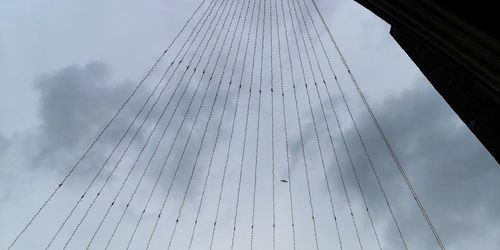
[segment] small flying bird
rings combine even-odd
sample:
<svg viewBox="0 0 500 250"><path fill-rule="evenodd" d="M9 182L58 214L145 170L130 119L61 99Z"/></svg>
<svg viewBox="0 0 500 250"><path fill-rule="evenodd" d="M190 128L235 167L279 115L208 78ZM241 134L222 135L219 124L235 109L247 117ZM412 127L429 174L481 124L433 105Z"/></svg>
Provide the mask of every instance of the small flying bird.
<svg viewBox="0 0 500 250"><path fill-rule="evenodd" d="M287 183L288 181L284 179L279 180L283 183Z"/></svg>

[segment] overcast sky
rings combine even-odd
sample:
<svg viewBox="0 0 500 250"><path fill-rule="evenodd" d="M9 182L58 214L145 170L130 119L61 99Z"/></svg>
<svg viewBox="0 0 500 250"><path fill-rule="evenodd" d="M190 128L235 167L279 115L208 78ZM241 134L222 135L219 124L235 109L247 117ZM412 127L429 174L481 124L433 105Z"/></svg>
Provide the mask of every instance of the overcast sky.
<svg viewBox="0 0 500 250"><path fill-rule="evenodd" d="M78 159L202 1L0 1L0 248L7 247ZM211 40L215 40L220 28L231 32L221 32L219 44L211 42L190 82L188 74L179 82L183 71L177 72L69 246L70 249L84 249L173 93L170 105L97 237L92 248L103 249L165 128L165 135L111 245L112 249L124 249L171 147L164 174L161 177L131 247L142 249L157 217L165 194L172 182L172 190L151 246L159 249L169 242L193 166L196 167L187 193L172 249L187 249L221 119L223 117L192 249L208 248L236 108L238 107L213 249L230 248L242 155L256 18L250 28L251 15L245 16L245 10L252 10L254 1L235 1L232 11L229 3ZM364 249L379 249L326 90L327 85L383 249L402 249L401 240L369 165L309 18L307 22L327 84L318 84L318 93L313 83L313 76L321 78L309 42L306 40L314 71L312 75L299 32L299 50L297 49L286 1L272 1L280 11L284 2L302 132L299 129L283 25L280 25L291 177L287 174L284 122L281 109L277 33L274 34L274 46L269 46L269 22L264 35L263 65L260 64L260 32L258 36L235 249L250 249L251 215L257 134L259 69L263 70L256 206L255 206L255 249L272 249L272 133L271 132L271 111L274 109L277 249L291 249L292 239L288 184L280 182L282 178L292 183L297 249L314 249L313 230L302 148L305 150L320 249L339 249L321 161L315 127L317 128L344 249L359 249L347 201L327 129L330 129ZM447 249L496 249L500 247L500 167L470 131L454 113L389 34L390 26L352 0L316 1ZM14 247L17 249L44 249L153 89L208 4L208 0L154 72L86 158ZM312 2L307 2L409 249L439 249L361 101L313 8ZM52 248L62 248L126 147L127 136L88 194L55 240ZM299 52L307 75L313 117L302 79ZM274 107L271 104L270 55L273 54ZM239 77L244 65L243 88L237 107ZM240 30L246 20L239 56L236 56ZM250 30L249 54L245 61L243 54ZM194 129L183 155L183 148L192 126ZM145 111L132 128L133 133L138 128ZM209 61L206 75L202 77L201 68ZM180 166L176 180L171 182L176 167ZM235 29L241 8L242 17L237 30ZM212 83L206 78L215 69ZM183 99L179 99L184 88L189 83ZM195 166L198 147L203 146ZM208 85L204 104L200 104ZM233 78L230 78L231 69L236 68ZM160 88L155 93L152 100L159 96ZM232 47L231 36L237 34ZM216 64L218 52L223 52ZM185 56L192 57L194 49ZM204 137L205 124L209 121Z"/></svg>

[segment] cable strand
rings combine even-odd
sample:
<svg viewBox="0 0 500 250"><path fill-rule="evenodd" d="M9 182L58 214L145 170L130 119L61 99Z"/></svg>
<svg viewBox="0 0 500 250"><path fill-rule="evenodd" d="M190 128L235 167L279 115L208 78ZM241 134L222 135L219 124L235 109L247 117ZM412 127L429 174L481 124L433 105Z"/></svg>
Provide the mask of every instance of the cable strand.
<svg viewBox="0 0 500 250"><path fill-rule="evenodd" d="M312 1L316 11L320 17L324 27L328 34L328 35L341 59L342 62L347 71L349 76L355 87L365 107L377 129L382 139L398 169L413 197L418 206L421 213L425 219L438 245L442 250L446 249L438 233L433 224L431 219L428 215L426 210L422 204L419 197L416 192L398 158L394 150L389 142L387 137L383 131L380 124L378 120L375 116L365 96L353 74L343 55L338 46L317 5L315 0L310 0Z"/></svg>

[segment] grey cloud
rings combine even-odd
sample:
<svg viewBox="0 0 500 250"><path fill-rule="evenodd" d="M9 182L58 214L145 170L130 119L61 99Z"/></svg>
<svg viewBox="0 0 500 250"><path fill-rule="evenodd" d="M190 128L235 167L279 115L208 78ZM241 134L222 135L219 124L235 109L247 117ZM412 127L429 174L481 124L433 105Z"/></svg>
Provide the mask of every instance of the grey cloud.
<svg viewBox="0 0 500 250"><path fill-rule="evenodd" d="M0 137L0 153L4 151L9 145L9 140L3 136L1 134Z"/></svg>
<svg viewBox="0 0 500 250"><path fill-rule="evenodd" d="M481 238L480 249L490 249L498 244L496 224L500 202L494 198L496 191L500 187L498 165L466 127L425 80L418 79L414 88L405 91L399 95L391 97L376 105L376 114L407 172L442 237L449 249L473 248L477 238ZM358 114L358 122L366 143L390 200L396 208L396 216L400 219L404 234L412 245L428 249L435 247L433 239L406 188L403 184L401 177L367 114ZM355 150L350 150L356 154L354 159L360 169L359 173L372 209L378 214L387 216L384 220L377 219L383 223L390 223L386 208L367 163L366 157L362 153L354 129L346 130L347 140ZM385 234L392 246L399 246L399 239L391 224ZM352 180L351 192L358 192Z"/></svg>
<svg viewBox="0 0 500 250"><path fill-rule="evenodd" d="M113 84L109 68L101 62L93 62L82 67L75 65L70 66L53 73L42 75L35 80L35 85L40 91L39 117L42 125L34 132L30 141L38 146L38 150L33 152L32 167L46 167L59 169L66 173L68 167L77 156L82 153L85 148L103 126L105 122L111 118L114 112L130 90L131 82L124 82L120 84ZM85 165L90 171L98 166L98 159L102 159L107 151L118 138L118 132L124 129L126 121L132 119L135 108L124 111L119 120L124 124L117 127L111 127L109 132L110 136L103 137L104 144L98 144L95 150L98 154L90 154L92 164Z"/></svg>

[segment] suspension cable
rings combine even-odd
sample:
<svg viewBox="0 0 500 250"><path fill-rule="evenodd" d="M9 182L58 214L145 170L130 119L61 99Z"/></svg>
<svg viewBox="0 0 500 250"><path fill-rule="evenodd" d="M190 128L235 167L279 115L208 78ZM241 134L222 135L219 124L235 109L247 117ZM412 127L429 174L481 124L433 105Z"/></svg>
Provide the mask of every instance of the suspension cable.
<svg viewBox="0 0 500 250"><path fill-rule="evenodd" d="M232 70L229 79L229 84L228 89L226 93L222 113L218 125L214 146L213 146L209 162L208 169L204 182L202 193L198 206L193 227L190 238L188 249L191 249L194 239L199 217L203 203L206 191L206 189L211 170L216 149L219 141L222 124L226 110L228 99L232 84L233 78L235 71L236 67L236 63L240 50L244 29L249 12L250 4L249 2L246 8L244 20L241 31L239 35L239 39ZM231 42L226 58L224 65L224 69L229 58L236 35L234 35ZM235 34L239 26L241 19L241 11L236 24L235 31L234 29ZM242 11L245 4L243 2ZM234 119L233 122L234 125Z"/></svg>
<svg viewBox="0 0 500 250"><path fill-rule="evenodd" d="M166 88L170 82L171 77L168 82L164 85L160 93L149 110L141 124L135 133L129 141L124 151L101 187L100 191L98 191L92 202L86 211L84 215L77 225L70 237L66 242L64 248L66 248L69 243L80 226L88 214L88 213L93 206L95 202L117 168L121 162L123 158L130 148L131 145L136 138L140 131L163 94ZM137 114L133 122L129 126L125 134L121 138L119 142L115 147L112 152L108 157L101 167L100 171L95 175L93 180L87 187L84 192L79 199L51 239L49 243L45 249L48 249L54 241L74 212L94 183L98 176L112 156L112 153L116 150L120 143L125 137L129 131L132 125L133 125L151 97L156 90L156 89L163 81L166 75L173 64L170 64L160 80L158 82L154 90L150 95L147 100L142 106L140 110ZM165 107L165 109L169 106L170 100ZM132 168L132 170L135 166L135 163ZM178 67L176 67L175 72ZM141 152L139 155L143 154Z"/></svg>
<svg viewBox="0 0 500 250"><path fill-rule="evenodd" d="M254 41L251 70L249 92L247 102L247 110L245 122L244 138L242 150L242 154L240 166L240 173L237 192L237 200L235 206L235 213L233 221L233 229L231 243L231 250L233 250L234 246L236 231L236 227L238 216L240 197L242 178L244 161L245 157L246 149L246 144L248 132L248 123L250 110L250 106L252 93L252 89L254 81L253 76L254 78L255 61L257 46L258 33L259 29L259 24L261 9L262 0L259 0L258 10Z"/></svg>
<svg viewBox="0 0 500 250"><path fill-rule="evenodd" d="M375 168L372 160L367 150L363 139L360 133L351 111L346 102L345 95L342 95L343 99L346 104L347 110L352 121L357 135L359 139L366 157L367 157L370 167L376 179L379 189L383 196L389 212L395 225L398 232L404 248L408 249L407 245L402 233L398 222L395 216L387 196L380 179L378 174ZM314 29L316 35L321 46L323 52L327 60L330 69L333 74L335 79L338 84L338 80L332 66L331 61L327 53L311 14L305 0L303 2ZM320 67L320 71L322 75L324 85L329 98L330 104L335 116L336 116L335 106L334 106L328 85L327 85L324 77ZM316 59L319 68L319 62L316 52L315 55Z"/></svg>
<svg viewBox="0 0 500 250"><path fill-rule="evenodd" d="M116 225L111 238L108 242L111 242L112 238L120 224L125 215L127 210L129 206L128 206L132 201L144 177L147 170L147 166L148 168L157 150L159 145L165 134L166 130L167 129L165 129L163 134L154 151L147 165L142 174L140 179L133 192L129 199L129 200L125 209L122 213L120 217L120 219L117 225ZM200 105L201 105L204 103L202 102ZM200 110L201 108L203 106L200 106ZM186 114L185 116L187 116L187 111ZM211 79L213 75L214 74L212 74Z"/></svg>
<svg viewBox="0 0 500 250"><path fill-rule="evenodd" d="M127 128L127 129L106 159L101 166L99 170L84 191L63 221L63 222L58 228L58 229L52 237L45 249L47 249L52 245L55 240L75 211L97 179L97 178L109 161L111 157L126 136L146 106L150 99L156 91L157 87L159 86L163 79L163 77L155 87L144 104L136 115L133 121ZM134 134L127 144L125 151L120 158L118 162L119 163L123 157L123 156L128 150L130 146L135 139L140 130L149 116L151 112L148 112L140 126L138 130ZM108 180L118 165L117 163L110 173L106 180ZM100 193L99 191L94 199L95 201ZM106 182L100 187L104 187L107 182ZM73 236L73 233L70 238L70 240ZM80 222L77 227L78 229Z"/></svg>
<svg viewBox="0 0 500 250"><path fill-rule="evenodd" d="M302 123L299 111L297 95L294 73L293 62L291 56L290 43L287 35L286 37L286 41L289 61L290 65L291 81L293 85L294 98L297 118L299 128L299 132L301 144L301 149L306 177L307 189L308 193L309 203L313 225L315 248L319 250L318 238L317 233L317 227L315 218L314 207L312 200L311 188L309 174L308 164L305 152L305 149L303 137ZM295 39L297 52L299 57L300 63L302 66L302 61L297 37L290 6L289 0L287 0L288 9ZM286 20L284 23L285 30L287 30ZM304 79L305 82L305 75L303 71Z"/></svg>
<svg viewBox="0 0 500 250"><path fill-rule="evenodd" d="M339 55L344 66L348 74L356 89L358 94L362 100L364 105L384 142L390 154L405 182L419 208L429 227L439 247L443 250L446 249L438 233L433 224L431 219L428 215L426 210L422 204L419 197L410 181L395 152L389 142L387 137L383 131L379 122L376 118L365 96L345 59L336 42L319 9L315 1L316 0L311 0L321 20L324 27L328 34L330 39Z"/></svg>
<svg viewBox="0 0 500 250"><path fill-rule="evenodd" d="M87 250L89 248L98 232L109 214L113 206L124 187L126 182L128 179L133 169L132 167L129 171L119 190L115 195L114 199L109 206L105 214L97 228L94 232L90 241L87 246ZM187 68L186 66L186 71L184 71L179 82L181 82L188 70L190 65L192 65L192 61L194 58L203 42L202 42L208 33L206 33L210 30L211 24L210 24L208 29L205 33L189 62ZM172 120L173 115L175 114L186 91L189 84L187 84L182 93L170 118L166 128L168 128ZM204 48L201 55L192 72L188 82L192 79L196 71L196 67L200 62L205 52L209 42L211 38L210 38ZM180 85L178 84L173 92L172 97L176 92ZM218 7L217 14L218 12L222 5ZM213 17L217 17L216 13ZM179 67L181 60L177 66ZM173 77L173 74L169 80ZM193 42L189 45L191 46ZM172 100L170 98L169 102ZM213 22L215 19L211 21ZM185 52L189 51L189 49ZM135 163L137 163L137 159Z"/></svg>
<svg viewBox="0 0 500 250"><path fill-rule="evenodd" d="M285 99L284 94L284 90L283 69L281 51L280 27L279 20L279 14L277 4L275 5L276 19L276 24L278 45L278 49L279 67L280 77L281 97L283 122L284 128L286 159L287 167L288 187L290 211L291 222L292 240L294 250L296 249L296 238L295 225L293 204L292 185L291 170L290 161L289 144L287 122ZM283 11L283 20L285 26L286 24L286 20ZM280 0L281 6L282 11L283 9L283 0ZM289 34L285 28L285 38Z"/></svg>
<svg viewBox="0 0 500 250"><path fill-rule="evenodd" d="M211 107L209 115L203 133L192 169L183 197L180 208L179 207L178 211L173 231L172 231L167 249L171 247L176 231L187 197L197 165L205 140L209 125L212 118L213 113L216 102L219 95L221 85L225 72L229 56L227 56L221 73L221 78L217 87L216 93L213 101ZM221 56L232 24L236 13L236 10L231 17L230 24L226 33L223 40L222 45L219 51L218 56L214 64L217 65ZM210 78L212 78L216 71L216 67L214 67ZM239 18L241 18L243 8L241 8L239 12ZM232 42L228 51L228 55L232 50ZM240 0L238 0L235 10L239 6ZM207 174L207 180L209 175L211 167L209 168ZM233 39L236 35L236 28L233 33ZM181 164L182 158L179 161L179 165ZM224 22L223 28L225 24ZM201 111L201 105L200 108Z"/></svg>
<svg viewBox="0 0 500 250"><path fill-rule="evenodd" d="M323 173L326 181L326 186L328 191L329 197L330 206L332 211L332 215L337 234L337 237L340 249L343 249L342 239L340 234L335 207L333 201L333 197L327 173L323 154L323 150L321 148L316 121L314 117L309 91L306 83L306 91L310 112L313 122L317 145L319 149L320 156ZM329 134L329 138L333 149L335 160L338 167L339 165L338 156L334 145L330 130L325 113L323 104L321 98L319 98L319 93L317 85L317 80L313 69L311 63L310 55L307 49L305 42L303 31L297 13L294 2L292 2L294 7L294 13L297 20L302 40L307 57L314 83L315 88L319 99L321 109L326 126ZM305 75L302 63L301 66L303 74L305 81ZM350 207L350 201L348 196L347 199ZM343 176L341 171L341 178L343 182ZM307 25L305 28L307 29ZM357 229L356 224L355 227ZM314 46L313 49L314 52Z"/></svg>
<svg viewBox="0 0 500 250"><path fill-rule="evenodd" d="M395 216L391 206L389 200L383 187L377 172L374 167L373 162L366 148L363 138L362 138L357 125L350 109L346 101L345 96L342 92L342 96L346 104L347 110L352 121L357 135L362 147L366 157L367 157L370 167L375 177L380 191L381 191L390 214L398 232L404 248L408 249L407 245L402 233L398 222ZM334 71L329 57L326 52L325 48L315 24L311 14L307 5L304 0L303 2L315 31L316 35L317 36L324 54L327 60L329 66L335 78L335 81L339 82ZM331 94L320 67L319 61L316 52L315 53L316 61L320 70L323 81L330 103L332 109L338 125L342 132L342 130L332 99ZM342 133L341 136L344 137ZM313 48L314 51L314 45Z"/></svg>
<svg viewBox="0 0 500 250"><path fill-rule="evenodd" d="M273 1L270 1L269 13L270 33L270 70L271 74L270 83L271 107L271 138L272 156L271 154L272 160L271 162L272 166L272 176L271 180L272 184L272 225L273 237L272 235L273 250L277 249L276 248L276 211L275 192L276 194L275 187L275 138L274 123L275 125L274 116L274 111L275 107L274 100L274 79L273 56L273 23L272 14L273 10L272 5Z"/></svg>
<svg viewBox="0 0 500 250"><path fill-rule="evenodd" d="M101 130L97 135L95 139L91 143L89 147L88 147L66 175L62 179L54 190L42 204L28 222L23 228L16 236L7 249L11 249L24 233L31 225L38 216L68 179L90 151L94 146L100 139L104 133L108 129L111 124L121 112L130 101L137 91L142 85L173 45L180 35L198 12L206 0L203 0L188 19L184 25L171 42L163 52L157 59L153 65L148 71L145 76L141 79L131 93L121 105L118 109L113 116Z"/></svg>
<svg viewBox="0 0 500 250"><path fill-rule="evenodd" d="M108 175L105 181L102 185L81 219L65 244L64 248L66 248L69 243L87 216L89 212L100 195L113 174L121 162L126 153L137 136L140 130L151 113L152 109L156 106L165 89L170 83L170 78L169 81L165 84L150 110L144 119L141 125L127 145L126 148L113 168ZM161 83L164 79L169 70L173 64L172 62L165 71L162 77L158 82L153 91L149 96L147 101L143 104L140 110L135 117L133 121L129 126L126 131L120 139L119 143L115 146L111 154L109 154L106 160L103 164L98 174L95 175L93 180L87 187L85 191L67 216L64 221L60 226L58 230L49 243L46 248L50 247L53 242L73 213L77 207L86 195L94 183L98 176L110 159L112 155L119 145L122 140L123 140L130 130L132 126L138 118L140 113L142 112L145 107L147 103ZM175 62L180 53L180 50L174 59ZM174 68L174 72L177 71L178 67ZM188 40L182 45L184 49L184 46ZM193 33L191 31L190 37ZM198 20L201 21L202 19Z"/></svg>
<svg viewBox="0 0 500 250"><path fill-rule="evenodd" d="M388 209L390 215L395 225L404 248L408 249L407 245L400 227L392 208L379 176L375 168L372 160L369 154L363 139L359 131L358 126L350 109L345 98L345 95L342 94L343 99L346 104L347 110L355 129L357 135L369 164L377 182L379 189L383 196ZM325 47L317 29L311 14L307 5L304 0L303 2L310 20L314 28L315 32L324 54L327 60L329 66L334 76L336 82L338 83L338 80L332 65L330 58L326 52ZM330 105L336 118L337 116L330 91L322 72L323 83L330 102ZM315 55L316 59L319 68L319 62L316 52ZM339 122L339 128L341 127ZM321 67L320 70L321 73Z"/></svg>
<svg viewBox="0 0 500 250"><path fill-rule="evenodd" d="M141 178L129 200L129 202L122 213L118 222L116 225L114 230L106 246L107 249L109 246L125 214L128 208L128 204L131 202L134 197L139 186L143 178L146 171L146 168L141 177ZM186 112L184 116L183 122L184 122L190 109L198 89L203 78L202 76L199 81L197 85L196 89L191 99L190 103ZM198 111L197 115L193 123L193 128L195 125L206 96L208 89L209 85L207 85L201 102ZM216 46L221 33L219 33L219 34L216 41L214 46ZM209 63L210 63L211 55L209 57L209 62L208 60L207 65L204 70L205 71ZM232 10L233 4L234 3L231 3L231 5L228 11ZM182 122L180 127L179 128L179 132L182 127L183 123ZM211 76L210 75L210 80L211 80L213 76L213 72ZM190 137L189 135L188 140L189 142ZM188 82L192 81L191 80L190 78ZM184 91L188 90L187 89L186 87ZM174 145L175 141L171 144ZM223 28L225 24L225 22L224 21ZM222 32L223 27L220 31ZM227 20L227 16L225 20L226 21ZM187 146L188 142L186 142Z"/></svg>
<svg viewBox="0 0 500 250"><path fill-rule="evenodd" d="M165 168L163 167L162 167L160 172L157 177L154 185L152 190L151 191L140 216L138 222L137 222L135 227L133 233L129 239L128 245L126 246L128 250L130 246L136 232L142 219L145 212L148 207L151 200L153 194L156 189L157 186ZM223 118L225 110L224 108L221 118L221 120L219 124L219 131L221 126L222 120L222 116ZM190 246L192 243L194 235L194 231L195 229L193 227L192 237L191 235ZM201 202L200 200L200 205L199 209L200 209L201 209L201 205L203 198L204 193L203 191ZM197 221L199 213L200 210L198 210L198 212L196 220ZM226 94L226 99L225 103L227 103L227 99L228 94ZM214 155L215 151L215 146L213 151L212 155ZM239 18L238 21L237 28L239 24ZM233 41L231 42L232 44L234 40L233 36ZM241 41L241 36L240 38L240 43ZM239 45L238 47L238 52L239 50ZM234 67L233 69L233 74L234 72ZM231 85L231 81L229 84ZM196 227L197 223L195 223ZM228 92L226 93L229 93L229 89ZM248 12L248 7L247 10ZM229 52L228 55L229 57Z"/></svg>
<svg viewBox="0 0 500 250"><path fill-rule="evenodd" d="M265 34L266 12L266 0L264 0L263 11L262 23L261 40L261 51L260 64L259 85L258 108L257 120L256 137L255 159L254 172L253 194L252 201L251 231L250 249L253 249L254 236L255 222L256 200L257 176L258 168L258 164L260 133L261 111L262 88L263 76L263 70L264 48Z"/></svg>
<svg viewBox="0 0 500 250"><path fill-rule="evenodd" d="M159 213L152 231L147 244L147 248L149 248L152 238L155 232L158 225L160 216L164 209L172 187L178 172L180 166L179 162L175 171L171 182L166 195L163 201L162 206ZM208 90L208 84L205 90L204 95L202 100L196 117L185 145L180 158L182 160L193 131L194 127L199 116L200 111ZM187 111L181 124L181 126L177 132L175 137L174 142L171 147L163 164L164 166L168 160L173 148L173 145L178 137L180 131L187 115ZM213 49L209 57L207 64L203 70L203 76L208 66L219 39L222 32L222 28L218 35ZM195 94L202 80L201 78L195 91ZM227 20L227 16L226 16L223 27L224 27ZM233 2L231 5L230 9L232 9ZM209 84L212 79L211 75ZM220 20L220 16L216 26ZM194 98L194 94L193 96L192 98ZM227 1L226 4L227 6Z"/></svg>
<svg viewBox="0 0 500 250"><path fill-rule="evenodd" d="M242 70L240 75L239 82L238 92L237 96L236 105L233 116L234 117L231 128L231 133L229 141L228 149L226 152L226 157L224 166L223 175L221 182L220 190L219 192L216 213L212 229L210 245L209 249L212 250L215 234L217 227L217 222L219 215L222 198L227 170L227 168L229 161L229 156L231 149L232 141L234 134L235 123L236 117L238 113L239 101L240 101L242 85L246 62L250 40L251 29L253 25L254 16L255 10L255 5L256 7L255 1L253 1L252 10L250 17L250 24L248 29L247 38L243 60ZM240 183L242 178L242 164L240 170ZM237 57L235 57L234 65L236 63Z"/></svg>
<svg viewBox="0 0 500 250"><path fill-rule="evenodd" d="M343 132L337 115L335 112L335 117L338 125L341 138L349 159L350 165L353 171L356 181L359 190L373 231L376 240L378 245L379 249L382 249L377 231L375 227L371 213L368 206L362 186L361 186L357 171L355 167L354 163ZM324 110L324 106L321 99L318 88L317 84L317 80L314 74L314 72L310 57L305 43L304 35L301 28L302 37L308 58L310 68L314 79L317 96L320 103L323 115L324 120L328 131L330 132L329 126L326 117ZM312 49L314 55L316 59L317 65L320 72L322 78L324 79L323 73L319 62L315 48L310 35L308 27L299 2L297 1L300 11L305 27ZM333 148L333 141L330 136L331 142ZM296 20L299 20L298 15Z"/></svg>

